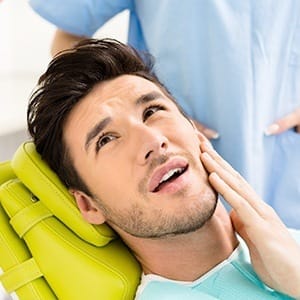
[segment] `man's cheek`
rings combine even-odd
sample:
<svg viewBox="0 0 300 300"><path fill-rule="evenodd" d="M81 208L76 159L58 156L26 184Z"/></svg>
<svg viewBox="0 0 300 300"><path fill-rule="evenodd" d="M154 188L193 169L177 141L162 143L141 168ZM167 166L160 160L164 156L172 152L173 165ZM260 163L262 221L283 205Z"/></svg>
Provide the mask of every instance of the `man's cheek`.
<svg viewBox="0 0 300 300"><path fill-rule="evenodd" d="M199 159L200 153L200 142L197 137L197 135L193 133L189 133L185 141L185 149L193 156L198 159Z"/></svg>

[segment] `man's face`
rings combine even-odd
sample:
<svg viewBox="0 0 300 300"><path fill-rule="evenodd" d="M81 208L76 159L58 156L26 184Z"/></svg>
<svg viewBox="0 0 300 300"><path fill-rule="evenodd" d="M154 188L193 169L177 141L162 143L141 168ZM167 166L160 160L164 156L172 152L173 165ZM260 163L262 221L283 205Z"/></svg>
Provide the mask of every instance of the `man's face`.
<svg viewBox="0 0 300 300"><path fill-rule="evenodd" d="M213 213L216 205L216 194L208 183L207 174L202 165L199 158L199 141L196 130L189 121L181 114L176 106L168 96L164 94L158 86L140 76L124 75L115 79L103 82L98 85L73 108L64 127L64 138L77 171L90 190L93 196L92 202L99 208L99 212L116 230L121 229L132 235L142 237L157 237L194 231L203 225Z"/></svg>

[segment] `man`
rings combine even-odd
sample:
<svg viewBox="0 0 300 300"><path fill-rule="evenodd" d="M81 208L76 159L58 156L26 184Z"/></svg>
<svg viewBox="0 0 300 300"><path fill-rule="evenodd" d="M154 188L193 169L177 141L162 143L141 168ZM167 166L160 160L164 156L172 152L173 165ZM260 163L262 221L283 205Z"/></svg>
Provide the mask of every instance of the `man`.
<svg viewBox="0 0 300 300"><path fill-rule="evenodd" d="M144 274L137 295L137 299L246 299L287 299L300 296L300 248L272 209L260 199L244 180L212 149L207 141L184 114L173 98L151 71L151 65L145 62L133 49L114 40L87 40L56 57L40 79L38 88L33 95L28 108L28 126L38 151L65 183L73 194L83 216L88 222L96 224L108 223L132 250L142 267ZM218 199L217 192L221 194L233 208L231 219ZM247 250L248 245L251 257L251 267ZM243 238L247 245L238 237L236 231Z"/></svg>
<svg viewBox="0 0 300 300"><path fill-rule="evenodd" d="M30 4L37 13L58 28L52 43L52 54L73 45L75 41L94 35L105 22L124 10L129 10L128 43L140 50L147 49L156 59L155 72L189 116L217 132L199 127L212 141L215 149L252 185L263 200L274 208L287 227L300 229L300 178L299 174L300 164L299 148L300 142L300 5L300 0L274 0L270 1L252 0L221 0L217 1L181 0L63 0L48 0L46 6L44 0L30 0Z"/></svg>

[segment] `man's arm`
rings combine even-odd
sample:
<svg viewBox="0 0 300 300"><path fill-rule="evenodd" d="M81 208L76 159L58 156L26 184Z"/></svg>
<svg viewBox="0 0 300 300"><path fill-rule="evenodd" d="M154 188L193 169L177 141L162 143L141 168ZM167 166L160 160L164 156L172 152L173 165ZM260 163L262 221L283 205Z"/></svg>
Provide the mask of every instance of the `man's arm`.
<svg viewBox="0 0 300 300"><path fill-rule="evenodd" d="M201 160L209 174L209 180L212 185L224 198L229 203L232 208L231 217L233 225L241 237L245 240L250 252L252 265L258 275L265 284L274 289L295 298L300 299L300 247L272 208L259 198L259 197L246 181L226 162L212 149L208 142L201 141Z"/></svg>
<svg viewBox="0 0 300 300"><path fill-rule="evenodd" d="M59 52L63 50L71 48L78 42L86 38L85 36L80 36L68 33L60 29L57 29L55 33L54 38L52 42L51 49L51 55L54 56Z"/></svg>

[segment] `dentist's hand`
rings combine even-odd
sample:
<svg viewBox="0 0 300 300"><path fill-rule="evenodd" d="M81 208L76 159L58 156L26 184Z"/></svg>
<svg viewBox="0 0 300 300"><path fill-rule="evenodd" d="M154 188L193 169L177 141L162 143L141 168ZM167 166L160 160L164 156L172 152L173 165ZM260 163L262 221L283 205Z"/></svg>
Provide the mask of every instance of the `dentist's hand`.
<svg viewBox="0 0 300 300"><path fill-rule="evenodd" d="M289 129L294 128L296 132L300 133L300 108L298 108L291 113L278 120L272 124L265 130L265 134L268 135L272 135L279 134Z"/></svg>
<svg viewBox="0 0 300 300"><path fill-rule="evenodd" d="M192 120L198 131L199 130L207 139L211 140L212 139L218 139L219 137L219 133L216 131L212 129L207 127L203 124L195 120Z"/></svg>
<svg viewBox="0 0 300 300"><path fill-rule="evenodd" d="M271 207L264 202L259 197L247 182L226 162L212 149L208 141L204 141L204 137L198 137L202 140L200 146L201 152L200 156L201 160L209 174L209 180L212 185L224 198L232 207L231 217L233 225L238 233L245 241L249 248L252 262L254 268L259 277L269 286L278 291L280 291L296 298L300 297L300 247L294 240L285 226Z"/></svg>

